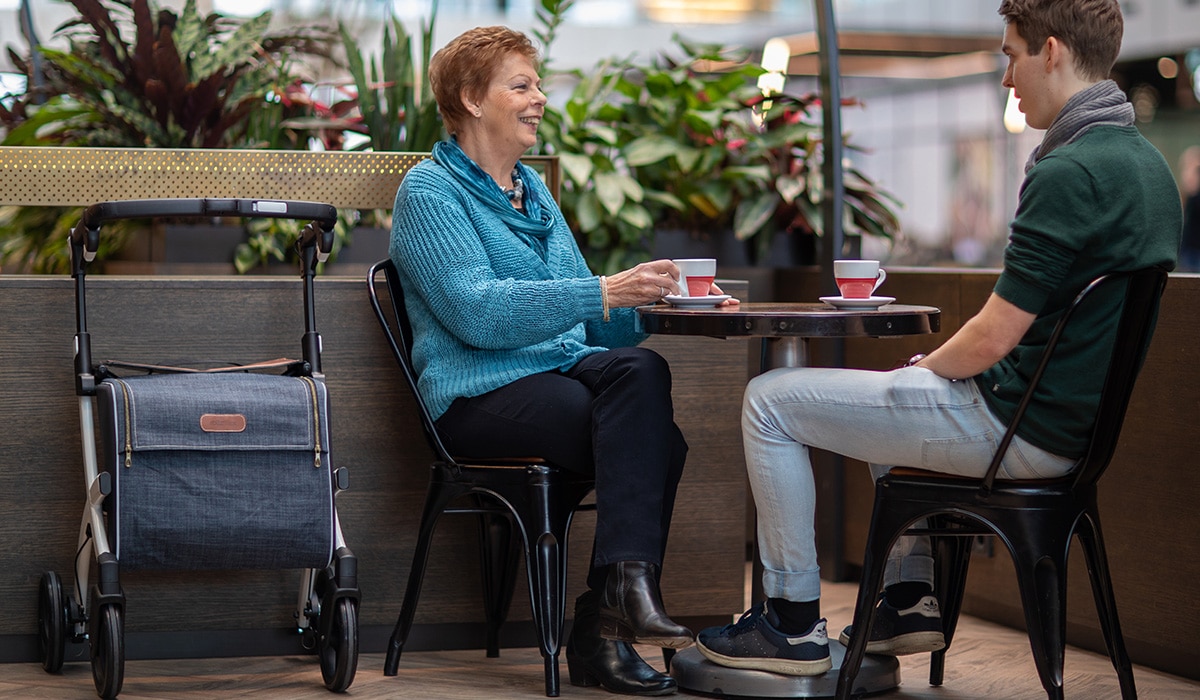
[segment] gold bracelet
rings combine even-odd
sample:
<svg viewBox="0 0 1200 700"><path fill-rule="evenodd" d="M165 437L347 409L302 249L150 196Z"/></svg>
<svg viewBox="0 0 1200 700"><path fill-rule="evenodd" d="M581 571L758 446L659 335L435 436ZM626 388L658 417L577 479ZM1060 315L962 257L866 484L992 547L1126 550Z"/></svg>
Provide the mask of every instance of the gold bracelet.
<svg viewBox="0 0 1200 700"><path fill-rule="evenodd" d="M603 322L609 322L610 318L610 311L607 286L607 280L605 276L600 276L599 279L600 289L602 298L603 314Z"/></svg>

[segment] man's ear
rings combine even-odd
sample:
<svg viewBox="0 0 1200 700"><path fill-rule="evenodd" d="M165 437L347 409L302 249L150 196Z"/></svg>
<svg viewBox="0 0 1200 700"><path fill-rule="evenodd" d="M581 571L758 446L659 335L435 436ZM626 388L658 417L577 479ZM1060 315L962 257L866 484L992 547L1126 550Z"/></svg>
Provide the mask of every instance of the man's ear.
<svg viewBox="0 0 1200 700"><path fill-rule="evenodd" d="M1062 67L1073 69L1073 55L1068 46L1056 37L1049 35L1043 48L1045 67L1048 73Z"/></svg>

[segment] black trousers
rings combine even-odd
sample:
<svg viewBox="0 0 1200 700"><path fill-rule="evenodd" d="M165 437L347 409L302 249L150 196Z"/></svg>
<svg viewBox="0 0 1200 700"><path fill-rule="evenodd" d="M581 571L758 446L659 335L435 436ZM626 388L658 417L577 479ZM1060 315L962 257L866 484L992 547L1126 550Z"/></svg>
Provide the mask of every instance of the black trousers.
<svg viewBox="0 0 1200 700"><path fill-rule="evenodd" d="M603 585L604 566L620 561L644 561L662 564L677 489L688 447L673 417L670 370L665 360L652 350L632 346L588 355L567 371L535 374L478 397L458 398L436 424L449 452L463 457L538 456L565 469L594 474L597 516L589 588L598 589Z"/></svg>

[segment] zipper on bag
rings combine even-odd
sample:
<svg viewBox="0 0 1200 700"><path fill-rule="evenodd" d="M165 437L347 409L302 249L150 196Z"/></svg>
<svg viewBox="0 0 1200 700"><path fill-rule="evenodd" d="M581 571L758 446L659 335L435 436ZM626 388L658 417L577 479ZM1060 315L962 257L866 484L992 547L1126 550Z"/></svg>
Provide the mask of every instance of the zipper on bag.
<svg viewBox="0 0 1200 700"><path fill-rule="evenodd" d="M124 463L125 468L131 468L132 464L132 432L131 409L131 397L126 383L120 380L114 380L117 385L120 386L124 399L125 442L124 450L125 454Z"/></svg>
<svg viewBox="0 0 1200 700"><path fill-rule="evenodd" d="M314 454L314 468L321 468L321 450L320 431L319 408L319 401L315 381L309 377L299 377L308 385L312 402L312 412L314 428L314 441L315 445Z"/></svg>

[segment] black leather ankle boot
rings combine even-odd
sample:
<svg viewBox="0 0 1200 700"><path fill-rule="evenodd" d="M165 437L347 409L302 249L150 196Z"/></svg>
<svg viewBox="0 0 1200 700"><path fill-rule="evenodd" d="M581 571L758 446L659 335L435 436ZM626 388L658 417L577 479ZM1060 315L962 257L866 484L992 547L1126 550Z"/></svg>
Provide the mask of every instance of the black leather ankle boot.
<svg viewBox="0 0 1200 700"><path fill-rule="evenodd" d="M691 630L671 620L664 611L658 585L658 566L647 562L624 561L609 565L600 608L600 634L607 639L678 649L691 645L694 639Z"/></svg>
<svg viewBox="0 0 1200 700"><path fill-rule="evenodd" d="M648 696L660 696L674 693L677 685L674 679L657 671L645 663L629 643L605 639L600 636L600 611L599 594L588 590L576 600L573 629L567 643L566 654L570 684L577 686L591 687L600 686L614 693Z"/></svg>

